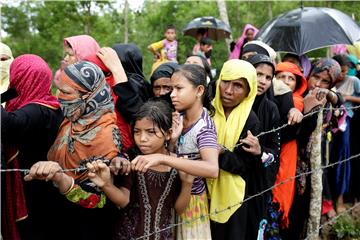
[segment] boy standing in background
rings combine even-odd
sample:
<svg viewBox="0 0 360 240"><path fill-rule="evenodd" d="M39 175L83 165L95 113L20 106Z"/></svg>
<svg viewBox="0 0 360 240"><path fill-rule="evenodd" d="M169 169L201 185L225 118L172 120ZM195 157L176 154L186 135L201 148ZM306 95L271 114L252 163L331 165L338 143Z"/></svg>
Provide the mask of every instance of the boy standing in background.
<svg viewBox="0 0 360 240"><path fill-rule="evenodd" d="M177 62L177 51L178 43L176 40L176 29L174 25L168 25L165 30L165 39L162 40L158 42L153 43L148 46L148 48L154 55L154 62L152 68L152 72L160 65L165 62L171 61L173 62Z"/></svg>

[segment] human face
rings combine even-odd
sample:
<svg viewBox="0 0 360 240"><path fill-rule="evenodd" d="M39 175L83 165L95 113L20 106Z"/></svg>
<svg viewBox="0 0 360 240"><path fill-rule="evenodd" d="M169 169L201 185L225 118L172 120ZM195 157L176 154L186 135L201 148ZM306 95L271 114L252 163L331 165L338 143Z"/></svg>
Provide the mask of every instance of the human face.
<svg viewBox="0 0 360 240"><path fill-rule="evenodd" d="M170 79L171 78L167 78L163 77L154 81L153 86L153 93L155 97L158 97L164 95L168 93L172 90Z"/></svg>
<svg viewBox="0 0 360 240"><path fill-rule="evenodd" d="M61 105L61 108L64 116L72 122L76 121L82 116L85 111L85 109L86 105L85 100L88 96L88 94L81 94L78 90L63 82L63 81L60 77L60 79L57 86L58 86L59 92L58 99Z"/></svg>
<svg viewBox="0 0 360 240"><path fill-rule="evenodd" d="M200 47L201 51L205 53L206 53L210 50L210 46L212 45L205 44L201 44Z"/></svg>
<svg viewBox="0 0 360 240"><path fill-rule="evenodd" d="M176 111L181 112L181 111L185 111L193 106L196 101L202 101L202 96L204 93L204 86L201 85L196 87L186 78L185 78L181 72L176 72L178 73L173 74L171 78L171 84L173 89L171 95L172 102L174 106Z"/></svg>
<svg viewBox="0 0 360 240"><path fill-rule="evenodd" d="M253 56L257 54L257 52L246 52L248 53L244 53L241 58L242 60L246 60Z"/></svg>
<svg viewBox="0 0 360 240"><path fill-rule="evenodd" d="M256 67L257 77L257 84L258 82L257 89L257 95L261 95L267 91L270 87L272 82L273 74L273 69L270 65L266 64L261 64Z"/></svg>
<svg viewBox="0 0 360 240"><path fill-rule="evenodd" d="M66 66L72 64L76 63L77 61L77 59L73 50L70 46L66 45L64 47L64 57L63 59L66 65Z"/></svg>
<svg viewBox="0 0 360 240"><path fill-rule="evenodd" d="M295 74L294 74L290 72L280 72L276 74L276 79L283 81L292 91L293 93L296 87L296 78Z"/></svg>
<svg viewBox="0 0 360 240"><path fill-rule="evenodd" d="M288 62L292 63L296 65L301 69L301 65L299 61L299 60L294 57L288 56L290 57L285 57L287 58L283 59L283 62Z"/></svg>
<svg viewBox="0 0 360 240"><path fill-rule="evenodd" d="M253 29L248 29L246 32L246 38L248 42L253 40L254 38L254 33Z"/></svg>
<svg viewBox="0 0 360 240"><path fill-rule="evenodd" d="M191 56L187 58L185 64L193 64L198 65L204 68L204 65L200 57L196 56Z"/></svg>
<svg viewBox="0 0 360 240"><path fill-rule="evenodd" d="M337 77L339 78L335 80L338 82L341 82L345 79L347 74L348 74L349 67L347 66L341 66L341 72L339 77Z"/></svg>
<svg viewBox="0 0 360 240"><path fill-rule="evenodd" d="M167 29L165 33L165 38L169 41L174 41L176 37L176 30L174 29Z"/></svg>
<svg viewBox="0 0 360 240"><path fill-rule="evenodd" d="M314 74L311 75L308 81L308 90L312 90L316 88L316 87L321 88L329 89L331 85L332 82L330 77L327 71L326 70L322 71L322 72Z"/></svg>
<svg viewBox="0 0 360 240"><path fill-rule="evenodd" d="M233 80L229 81L221 80L220 85L220 97L222 104L223 107L225 111L231 110L241 103L247 96L250 90L249 86L245 78L239 78L241 79Z"/></svg>
<svg viewBox="0 0 360 240"><path fill-rule="evenodd" d="M164 133L155 125L153 121L147 118L143 118L136 121L134 128L134 137L135 143L141 152L142 154L165 153L166 149L165 144L166 140L170 140L170 133Z"/></svg>

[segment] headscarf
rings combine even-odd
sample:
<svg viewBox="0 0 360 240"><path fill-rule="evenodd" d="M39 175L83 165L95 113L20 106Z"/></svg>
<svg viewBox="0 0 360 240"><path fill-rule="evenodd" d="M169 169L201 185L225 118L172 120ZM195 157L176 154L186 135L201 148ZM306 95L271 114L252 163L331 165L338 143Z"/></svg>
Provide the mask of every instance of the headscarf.
<svg viewBox="0 0 360 240"><path fill-rule="evenodd" d="M297 85L293 93L293 99L295 107L299 110L302 111L304 106L303 104L303 100L302 96L305 91L306 91L307 87L307 83L306 79L297 65L294 64L289 62L282 62L276 65L276 73L283 72L289 72L295 75L297 80L296 83Z"/></svg>
<svg viewBox="0 0 360 240"><path fill-rule="evenodd" d="M143 62L142 54L139 48L134 44L117 44L112 47L116 52L122 64L124 69L127 76L128 77L132 74L136 74L144 78L142 66L142 60Z"/></svg>
<svg viewBox="0 0 360 240"><path fill-rule="evenodd" d="M30 54L26 54L18 57L13 61L10 67L10 82L9 87L16 89L18 95L19 96L9 101L6 105L6 110L11 112L23 107L24 106L31 103L39 104L53 109L58 109L60 105L58 101L55 97L51 95L50 89L52 81L52 74L51 70L45 61L41 57L34 55Z"/></svg>
<svg viewBox="0 0 360 240"><path fill-rule="evenodd" d="M133 139L131 131L131 126L125 120L122 116L120 112L115 108L116 116L116 124L118 127L123 139L124 151L133 145ZM111 72L99 58L98 58L96 54L85 57L85 60L96 64L103 72L104 73L106 82L108 83L111 89L112 89L115 84L115 81L113 76ZM111 90L114 103L116 103L118 96L112 91Z"/></svg>
<svg viewBox="0 0 360 240"><path fill-rule="evenodd" d="M333 59L329 58L322 58L315 63L310 75L311 76L315 74L320 73L324 71L327 71L327 73L329 76L332 83L330 87L331 88L334 84L336 80L339 76L341 72L341 68L338 62Z"/></svg>
<svg viewBox="0 0 360 240"><path fill-rule="evenodd" d="M90 94L85 98L81 97L75 101L67 99L61 92L59 96L65 115L74 108L81 106L84 110L80 118L73 122L65 119L60 127L58 135L53 145L48 153L48 160L57 161L64 168L68 169L79 167L81 161L86 161L93 158L101 158L110 160L116 156L120 150L121 146L121 138L115 123L114 105L112 99L109 85L106 83L105 78L100 68L91 62L81 61L66 67L60 77L62 81L85 95ZM86 178L86 173L66 172L74 178L82 180Z"/></svg>
<svg viewBox="0 0 360 240"><path fill-rule="evenodd" d="M174 62L168 62L161 64L153 73L150 78L151 85L153 85L156 80L162 78L171 78L172 75L174 71L180 67L180 65Z"/></svg>
<svg viewBox="0 0 360 240"><path fill-rule="evenodd" d="M244 43L246 36L247 31L250 29L254 31L254 36L257 34L258 30L257 28L250 24L246 24L244 27L242 34L237 41L234 49L230 54L229 59L239 59L239 58L241 55L241 50L244 44Z"/></svg>
<svg viewBox="0 0 360 240"><path fill-rule="evenodd" d="M275 61L276 55L276 53L273 48L272 48L268 45L258 40L254 40L249 42L244 45L242 55L248 52L255 52L258 54L263 54L268 56L273 60L271 61Z"/></svg>
<svg viewBox="0 0 360 240"><path fill-rule="evenodd" d="M349 66L348 74L346 75L351 76L356 76L357 72L356 65L360 64L359 63L359 61L355 55L351 54L347 55L347 56L352 66Z"/></svg>
<svg viewBox="0 0 360 240"><path fill-rule="evenodd" d="M212 103L215 108L215 114L213 118L217 131L217 135L218 143L224 146L232 152L239 139L252 108L253 103L257 94L257 76L256 69L248 62L237 59L233 59L225 62L221 71L217 85L215 98ZM245 190L245 182L240 176L224 171L220 169L219 175L217 179L208 180L208 187L211 198L210 205L210 212L224 209L237 203L244 198ZM250 91L247 97L237 106L231 112L227 119L226 119L220 96L220 84L221 80L236 80L240 78L246 78L250 88ZM231 216L240 206L239 204L238 206L231 209L220 214L210 216L212 220L222 223L226 223Z"/></svg>
<svg viewBox="0 0 360 240"><path fill-rule="evenodd" d="M99 45L96 41L95 39L88 35L78 35L76 36L68 37L64 39L64 46L68 44L72 49L78 61L84 60L85 57L89 55L94 54L100 50L100 46Z"/></svg>
<svg viewBox="0 0 360 240"><path fill-rule="evenodd" d="M1 82L0 91L1 93L7 90L8 89L9 81L9 73L10 65L12 62L14 58L13 57L11 49L5 44L1 42L0 43L0 55L5 55L11 58L8 58L10 59L4 61L0 61L0 68Z"/></svg>

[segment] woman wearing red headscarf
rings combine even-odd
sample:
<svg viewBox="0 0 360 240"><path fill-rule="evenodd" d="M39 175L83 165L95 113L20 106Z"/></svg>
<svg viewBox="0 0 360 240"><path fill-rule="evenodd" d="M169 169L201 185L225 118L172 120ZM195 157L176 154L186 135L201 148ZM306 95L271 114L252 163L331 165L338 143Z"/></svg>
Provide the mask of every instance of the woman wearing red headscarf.
<svg viewBox="0 0 360 240"><path fill-rule="evenodd" d="M35 55L27 54L16 58L10 66L10 78L9 91L16 92L13 96L14 98L8 101L5 108L1 107L2 149L4 153L6 168L29 168L36 162L46 160L48 151L56 137L58 130L63 118L59 103L55 97L51 95L50 89L52 77L51 70L43 59ZM57 214L60 208L54 209L57 201L61 201L56 189L49 182L40 182L24 183L19 172L9 172L2 176L3 183L2 196L2 232L4 239L48 239L52 235L58 222ZM51 210L52 215L48 215Z"/></svg>

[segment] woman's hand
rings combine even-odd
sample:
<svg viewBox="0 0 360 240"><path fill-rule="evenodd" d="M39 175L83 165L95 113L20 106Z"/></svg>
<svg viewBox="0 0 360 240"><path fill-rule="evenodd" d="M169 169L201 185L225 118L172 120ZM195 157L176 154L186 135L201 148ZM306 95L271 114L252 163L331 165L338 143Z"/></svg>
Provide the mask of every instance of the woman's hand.
<svg viewBox="0 0 360 240"><path fill-rule="evenodd" d="M125 71L119 58L115 50L109 47L103 47L96 54L110 71L111 71L114 77L116 83L127 82L128 80Z"/></svg>
<svg viewBox="0 0 360 240"><path fill-rule="evenodd" d="M289 125L293 125L297 123L300 123L301 122L303 118L303 114L296 108L291 108L289 112L288 113L288 123Z"/></svg>
<svg viewBox="0 0 360 240"><path fill-rule="evenodd" d="M150 167L154 167L160 165L162 160L162 158L166 155L160 154L150 154L148 155L140 155L138 156L131 162L132 166L132 170L143 172L146 172Z"/></svg>
<svg viewBox="0 0 360 240"><path fill-rule="evenodd" d="M261 146L260 146L258 138L252 135L251 131L247 131L247 137L243 139L240 140L240 143L243 145L242 147L245 151L250 153L256 156L261 154ZM248 146L244 146L243 144L247 145Z"/></svg>
<svg viewBox="0 0 360 240"><path fill-rule="evenodd" d="M125 158L120 157L116 157L111 160L110 167L111 172L115 175L119 175L118 174L120 170L120 174L123 174L127 175L130 173L131 169L131 164L129 160Z"/></svg>
<svg viewBox="0 0 360 240"><path fill-rule="evenodd" d="M60 181L62 177L63 174L61 166L56 162L52 161L39 161L32 166L28 175L27 174L24 178L25 181L30 181L35 179L39 180L43 180L47 181L52 180L56 182Z"/></svg>
<svg viewBox="0 0 360 240"><path fill-rule="evenodd" d="M305 96L303 100L304 102L304 114L305 114L309 113L312 109L318 106L324 106L327 100L325 97L324 97L319 100L319 96L320 98L322 94L320 93L321 94L317 93L321 90L319 88L315 88L315 89L311 91Z"/></svg>
<svg viewBox="0 0 360 240"><path fill-rule="evenodd" d="M88 169L88 176L90 180L100 188L104 188L103 187L112 183L112 179L110 171L110 169L103 161L99 160L98 160L91 163L87 163L86 165Z"/></svg>

